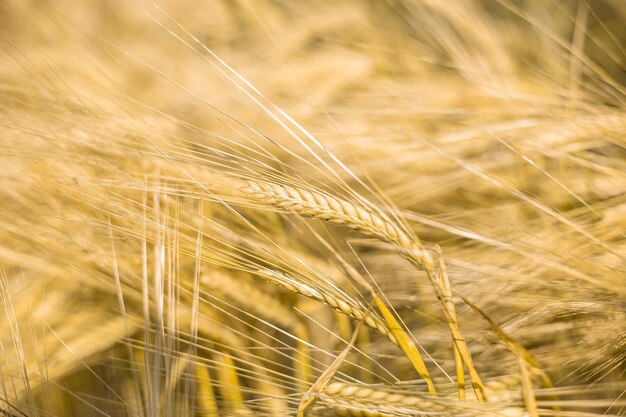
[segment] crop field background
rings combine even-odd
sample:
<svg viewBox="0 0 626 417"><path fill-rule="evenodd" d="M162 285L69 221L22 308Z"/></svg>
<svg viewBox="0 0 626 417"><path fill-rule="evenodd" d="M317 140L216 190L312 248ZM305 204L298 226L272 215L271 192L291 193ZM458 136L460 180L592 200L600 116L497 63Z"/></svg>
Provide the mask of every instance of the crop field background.
<svg viewBox="0 0 626 417"><path fill-rule="evenodd" d="M589 417L626 415L626 3L622 0L104 0L0 0L0 415L11 417L94 416L128 417L345 416Z"/></svg>

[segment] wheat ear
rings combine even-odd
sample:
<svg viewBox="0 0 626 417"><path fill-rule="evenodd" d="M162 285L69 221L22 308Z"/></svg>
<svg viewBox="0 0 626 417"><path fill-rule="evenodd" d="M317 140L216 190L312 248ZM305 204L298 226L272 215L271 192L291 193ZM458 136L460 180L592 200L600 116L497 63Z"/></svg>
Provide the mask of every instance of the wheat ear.
<svg viewBox="0 0 626 417"><path fill-rule="evenodd" d="M430 250L416 237L411 236L390 220L384 213L361 207L350 202L318 191L313 192L289 186L257 181L248 181L247 186L241 189L248 197L256 201L274 206L286 211L290 211L303 216L316 218L343 225L366 234L374 236L383 241L395 245L409 261L425 270L436 293L442 304L442 308L452 336L458 383L459 398L464 399L464 378L463 365L467 368L469 377L477 399L481 402L487 402L487 396L482 382L474 367L470 352L459 329L449 281L439 249ZM437 262L432 254L437 256Z"/></svg>
<svg viewBox="0 0 626 417"><path fill-rule="evenodd" d="M318 394L317 399L320 403L335 409L338 415L349 416L386 417L423 416L464 415L476 417L521 417L524 413L523 409L514 407L500 408L479 406L474 406L470 403L456 402L450 400L436 399L416 394L408 395L364 386L334 382L327 385L323 392Z"/></svg>
<svg viewBox="0 0 626 417"><path fill-rule="evenodd" d="M342 225L369 235L372 235L382 240L393 244L400 248L406 257L414 260L427 269L434 269L433 258L419 239L412 237L395 224L383 214L356 205L350 202L319 192L312 192L297 188L264 182L247 181L248 186L243 188L243 192L256 201L275 206L287 211L291 211L303 216L316 218Z"/></svg>
<svg viewBox="0 0 626 417"><path fill-rule="evenodd" d="M376 303L386 320L381 319L377 314L369 310L356 301L346 296L338 297L330 293L313 287L275 270L259 269L256 274L264 279L288 290L318 301L331 307L337 311L350 317L377 331L403 350L422 379L426 382L428 391L433 395L437 394L432 378L416 346L380 299L375 298Z"/></svg>
<svg viewBox="0 0 626 417"><path fill-rule="evenodd" d="M318 301L333 308L337 311L361 322L388 338L391 342L397 345L398 341L394 334L380 317L366 308L356 301L346 297L340 298L330 293L306 284L278 271L267 269L260 269L255 271L257 275L265 280L290 291Z"/></svg>

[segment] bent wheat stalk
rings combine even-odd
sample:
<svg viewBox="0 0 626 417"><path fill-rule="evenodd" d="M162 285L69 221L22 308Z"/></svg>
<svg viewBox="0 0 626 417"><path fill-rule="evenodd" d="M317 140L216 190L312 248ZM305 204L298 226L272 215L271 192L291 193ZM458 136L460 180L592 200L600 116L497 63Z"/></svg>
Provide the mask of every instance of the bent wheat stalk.
<svg viewBox="0 0 626 417"><path fill-rule="evenodd" d="M464 378L463 365L467 368L471 384L479 402L487 402L487 396L482 382L474 367L470 352L459 330L451 290L444 263L438 248L429 249L416 237L406 232L383 213L356 205L348 201L317 191L310 191L289 186L257 181L248 181L247 186L240 189L252 200L304 216L316 218L343 225L366 234L374 236L383 241L395 245L410 262L424 269L439 299L452 336L458 383L459 398L464 400Z"/></svg>

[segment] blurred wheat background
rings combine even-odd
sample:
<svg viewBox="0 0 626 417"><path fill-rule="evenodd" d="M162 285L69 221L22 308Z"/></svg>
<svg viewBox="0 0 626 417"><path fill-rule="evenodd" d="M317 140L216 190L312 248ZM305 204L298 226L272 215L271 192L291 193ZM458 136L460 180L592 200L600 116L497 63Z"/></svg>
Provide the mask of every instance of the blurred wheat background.
<svg viewBox="0 0 626 417"><path fill-rule="evenodd" d="M626 415L626 5L623 0L238 0L78 1L0 0L0 414L7 416L507 416L509 417Z"/></svg>

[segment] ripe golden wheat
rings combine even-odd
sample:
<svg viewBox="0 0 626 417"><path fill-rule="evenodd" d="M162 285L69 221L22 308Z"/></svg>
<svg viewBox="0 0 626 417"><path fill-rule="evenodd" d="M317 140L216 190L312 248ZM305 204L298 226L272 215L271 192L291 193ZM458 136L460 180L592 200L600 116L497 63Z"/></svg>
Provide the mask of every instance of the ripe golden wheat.
<svg viewBox="0 0 626 417"><path fill-rule="evenodd" d="M612 417L626 414L626 135L626 9L620 0L388 0L343 0L298 2L283 0L36 1L0 1L0 416L126 416L130 417L333 416Z"/></svg>

